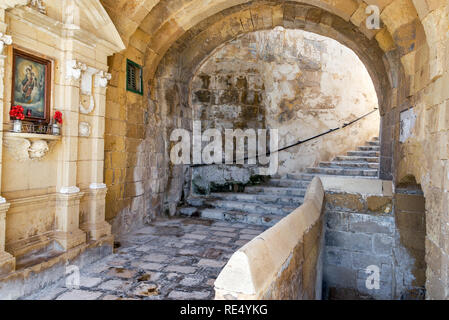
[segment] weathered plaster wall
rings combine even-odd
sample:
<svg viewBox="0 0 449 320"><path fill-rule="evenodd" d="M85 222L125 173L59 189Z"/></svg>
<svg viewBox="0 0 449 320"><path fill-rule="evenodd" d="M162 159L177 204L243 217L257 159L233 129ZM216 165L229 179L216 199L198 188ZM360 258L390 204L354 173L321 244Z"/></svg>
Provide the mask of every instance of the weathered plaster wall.
<svg viewBox="0 0 449 320"><path fill-rule="evenodd" d="M267 128L279 130L279 146L282 147L327 131L351 121L373 110L378 107L376 93L371 79L362 62L351 50L332 39L299 30L289 30L279 27L273 30L253 32L242 36L224 45L207 58L196 72L191 84L191 99L193 110L193 120L201 120L203 131L209 128L217 128L224 133L224 129L258 129ZM307 167L315 165L320 161L326 161L379 134L379 114L376 112L360 122L339 132L331 134L307 144L284 151L279 154L279 174L298 173ZM202 168L194 170L194 175L218 184L232 181L246 183L254 170L250 173L232 166L221 167L218 169Z"/></svg>

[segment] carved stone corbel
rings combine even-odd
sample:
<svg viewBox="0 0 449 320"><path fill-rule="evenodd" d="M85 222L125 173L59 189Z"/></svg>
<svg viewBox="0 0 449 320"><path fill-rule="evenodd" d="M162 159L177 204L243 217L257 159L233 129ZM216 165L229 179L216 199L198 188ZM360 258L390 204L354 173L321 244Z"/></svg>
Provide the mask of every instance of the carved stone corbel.
<svg viewBox="0 0 449 320"><path fill-rule="evenodd" d="M68 79L79 80L81 76L82 71L88 70L87 69L87 65L76 60L68 60L66 64L66 79Z"/></svg>
<svg viewBox="0 0 449 320"><path fill-rule="evenodd" d="M4 57L3 54L3 50L5 45L11 45L12 43L12 37L8 35L6 35L0 32L0 58Z"/></svg>
<svg viewBox="0 0 449 320"><path fill-rule="evenodd" d="M20 134L15 134L5 133L4 136L3 142L5 146L10 153L12 157L20 162L30 160L41 160L46 154L50 152L57 140L60 138L56 136L46 135Z"/></svg>
<svg viewBox="0 0 449 320"><path fill-rule="evenodd" d="M107 86L108 81L111 80L112 76L111 74L101 70L95 76L95 86L98 87L106 88Z"/></svg>

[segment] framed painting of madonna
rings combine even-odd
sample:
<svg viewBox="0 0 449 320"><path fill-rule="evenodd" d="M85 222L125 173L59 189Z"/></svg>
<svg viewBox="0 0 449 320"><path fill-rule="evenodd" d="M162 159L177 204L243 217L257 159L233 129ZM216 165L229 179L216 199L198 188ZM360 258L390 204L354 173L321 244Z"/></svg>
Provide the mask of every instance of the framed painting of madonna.
<svg viewBox="0 0 449 320"><path fill-rule="evenodd" d="M12 88L11 100L12 106L21 105L24 109L25 120L34 122L39 121L48 123L50 117L51 73L51 67L52 61L15 49L14 48L13 53Z"/></svg>

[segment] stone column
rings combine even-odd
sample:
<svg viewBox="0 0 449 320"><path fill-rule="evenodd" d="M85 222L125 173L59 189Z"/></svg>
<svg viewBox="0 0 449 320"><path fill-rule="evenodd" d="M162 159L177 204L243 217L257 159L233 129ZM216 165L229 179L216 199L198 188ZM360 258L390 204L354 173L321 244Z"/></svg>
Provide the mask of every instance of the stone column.
<svg viewBox="0 0 449 320"><path fill-rule="evenodd" d="M82 71L85 70L85 65L75 60L68 53L66 59L62 60L65 65L65 75L61 69L60 80L58 84L63 95L63 105L58 105L58 109L62 111L64 123L62 127L62 132L60 157L58 161L58 173L56 203L56 223L55 238L66 250L86 242L86 234L79 227L80 198L84 195L76 185L77 181L78 137L78 132L80 101L80 85L79 81ZM66 48L70 51L75 44L71 41Z"/></svg>
<svg viewBox="0 0 449 320"><path fill-rule="evenodd" d="M111 234L111 226L105 220L105 199L107 191L107 186L103 183L104 149L105 104L105 93L108 80L110 80L111 75L103 71L99 71L95 74L94 89L93 95L95 103L95 107L89 118L91 128L89 137L91 149L90 179L91 183L86 194L86 204L83 222L81 227L87 234L89 240L97 240Z"/></svg>
<svg viewBox="0 0 449 320"><path fill-rule="evenodd" d="M6 222L6 213L11 205L5 201L7 200L0 196L0 276L15 270L15 258L10 254L5 251ZM6 106L4 104L4 72L6 55L3 54L4 46L12 44L12 38L4 34L6 27L2 22L4 19L4 10L0 8L0 81L0 123L3 124L3 111ZM3 145L3 135L0 133L0 182L1 180L2 164L1 164ZM1 193L1 183L0 185L0 195Z"/></svg>
<svg viewBox="0 0 449 320"><path fill-rule="evenodd" d="M5 251L5 243L6 221L6 213L9 208L10 204L6 202L4 198L1 198L0 209L0 276L1 276L15 270L15 258L10 254Z"/></svg>

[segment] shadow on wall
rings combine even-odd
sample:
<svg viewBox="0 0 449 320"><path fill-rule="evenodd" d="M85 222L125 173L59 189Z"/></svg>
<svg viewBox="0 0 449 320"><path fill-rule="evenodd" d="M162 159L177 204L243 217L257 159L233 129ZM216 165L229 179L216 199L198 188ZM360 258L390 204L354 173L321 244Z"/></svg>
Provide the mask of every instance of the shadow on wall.
<svg viewBox="0 0 449 320"><path fill-rule="evenodd" d="M426 227L425 198L422 189L413 176L406 176L398 185L395 190L394 202L395 208L395 219L400 242L414 260L412 271L414 278L409 289L403 292L401 299L423 299L425 295L426 273L425 247L427 246L431 249L434 244L431 240L426 240ZM434 266L433 270L437 270L441 267L431 264L439 261L430 261L430 267Z"/></svg>

